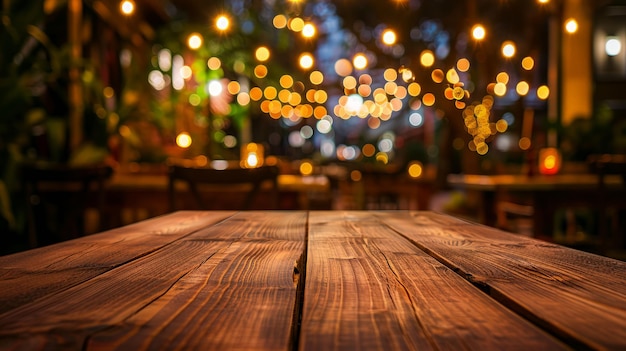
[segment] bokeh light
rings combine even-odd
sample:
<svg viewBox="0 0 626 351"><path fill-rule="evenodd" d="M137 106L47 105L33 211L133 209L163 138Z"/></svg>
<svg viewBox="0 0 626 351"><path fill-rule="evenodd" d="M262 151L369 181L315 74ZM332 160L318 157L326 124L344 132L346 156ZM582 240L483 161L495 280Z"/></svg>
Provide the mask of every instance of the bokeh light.
<svg viewBox="0 0 626 351"><path fill-rule="evenodd" d="M303 26L302 31L302 35L306 38L310 38L308 39L315 37L317 31L316 27L312 24L311 23L307 23Z"/></svg>
<svg viewBox="0 0 626 351"><path fill-rule="evenodd" d="M472 35L472 37L476 40L483 40L486 36L486 29L481 24L477 24L473 26L471 31Z"/></svg>
<svg viewBox="0 0 626 351"><path fill-rule="evenodd" d="M129 0L125 0L120 3L120 12L123 14L128 16L133 14L135 10L135 4L133 1Z"/></svg>
<svg viewBox="0 0 626 351"><path fill-rule="evenodd" d="M221 31L225 31L229 29L230 23L230 19L225 15L221 15L217 17L215 22L216 28L220 30Z"/></svg>
<svg viewBox="0 0 626 351"><path fill-rule="evenodd" d="M514 56L515 56L516 50L516 46L514 42L510 41L505 41L502 45L501 49L503 57L510 58Z"/></svg>
<svg viewBox="0 0 626 351"><path fill-rule="evenodd" d="M578 23L576 19L572 18L571 18L567 20L566 19L564 27L566 32L570 34L573 34L577 32L578 30Z"/></svg>
<svg viewBox="0 0 626 351"><path fill-rule="evenodd" d="M420 55L420 62L422 66L426 67L430 67L434 64L435 60L435 56L433 52L429 50L424 50Z"/></svg>
<svg viewBox="0 0 626 351"><path fill-rule="evenodd" d="M177 135L176 139L176 143L179 147L184 148L188 148L190 147L192 143L192 139L189 134L185 132L182 132Z"/></svg>
<svg viewBox="0 0 626 351"><path fill-rule="evenodd" d="M300 67L304 69L309 69L313 67L314 63L314 58L312 54L308 53L304 53L302 54L301 54L298 60Z"/></svg>
<svg viewBox="0 0 626 351"><path fill-rule="evenodd" d="M391 29L386 29L382 34L381 38L383 43L387 45L392 45L396 43L397 39L397 34Z"/></svg>
<svg viewBox="0 0 626 351"><path fill-rule="evenodd" d="M257 48L255 52L255 56L257 60L263 62L268 60L270 56L270 51L266 46L262 46L258 48Z"/></svg>
<svg viewBox="0 0 626 351"><path fill-rule="evenodd" d="M359 53L354 56L353 61L354 68L361 70L366 69L368 64L368 60L367 58L364 54L360 53Z"/></svg>
<svg viewBox="0 0 626 351"><path fill-rule="evenodd" d="M187 44L190 49L195 50L199 49L201 46L203 42L203 40L202 36L198 33L194 33L190 34L187 40Z"/></svg>

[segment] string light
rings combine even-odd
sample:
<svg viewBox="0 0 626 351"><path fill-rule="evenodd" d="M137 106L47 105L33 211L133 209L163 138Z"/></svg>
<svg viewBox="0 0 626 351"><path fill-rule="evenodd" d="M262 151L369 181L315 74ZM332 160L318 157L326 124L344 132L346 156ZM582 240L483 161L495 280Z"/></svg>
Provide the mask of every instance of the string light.
<svg viewBox="0 0 626 351"><path fill-rule="evenodd" d="M230 25L230 21L228 17L224 15L219 15L221 16L218 16L215 23L217 28L222 31L226 31L229 27Z"/></svg>
<svg viewBox="0 0 626 351"><path fill-rule="evenodd" d="M486 36L486 30L481 24L477 24L472 27L472 37L476 40L483 40Z"/></svg>
<svg viewBox="0 0 626 351"><path fill-rule="evenodd" d="M573 34L577 32L578 28L578 21L577 23L576 19L570 18L572 19L568 19L565 23L565 29L567 33Z"/></svg>
<svg viewBox="0 0 626 351"><path fill-rule="evenodd" d="M135 10L135 3L131 0L125 0L120 3L120 9L121 13L128 16L133 14Z"/></svg>

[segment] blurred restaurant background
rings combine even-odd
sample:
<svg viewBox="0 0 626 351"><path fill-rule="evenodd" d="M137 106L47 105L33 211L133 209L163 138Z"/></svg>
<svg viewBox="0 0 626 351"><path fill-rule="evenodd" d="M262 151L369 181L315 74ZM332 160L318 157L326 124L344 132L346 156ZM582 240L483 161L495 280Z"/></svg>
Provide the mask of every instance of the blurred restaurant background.
<svg viewBox="0 0 626 351"><path fill-rule="evenodd" d="M0 243L5 254L122 226L175 210L189 209L432 210L445 212L517 233L617 258L625 259L624 187L626 135L626 1L556 0L374 0L243 0L221 1L165 0L3 0L0 18Z"/></svg>

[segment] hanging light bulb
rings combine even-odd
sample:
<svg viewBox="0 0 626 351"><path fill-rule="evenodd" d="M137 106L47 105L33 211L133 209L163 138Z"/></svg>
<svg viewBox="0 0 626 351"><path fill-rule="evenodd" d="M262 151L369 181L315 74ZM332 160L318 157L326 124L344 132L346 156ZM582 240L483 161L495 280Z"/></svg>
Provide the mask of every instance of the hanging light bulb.
<svg viewBox="0 0 626 351"><path fill-rule="evenodd" d="M133 14L135 10L135 5L134 1L130 0L125 0L120 2L120 9L121 13L128 16Z"/></svg>

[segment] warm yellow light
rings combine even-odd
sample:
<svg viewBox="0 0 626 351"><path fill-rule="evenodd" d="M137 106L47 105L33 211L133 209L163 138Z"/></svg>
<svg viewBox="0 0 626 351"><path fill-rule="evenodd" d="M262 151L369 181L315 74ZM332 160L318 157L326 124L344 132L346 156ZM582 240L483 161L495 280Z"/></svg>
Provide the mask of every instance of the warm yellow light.
<svg viewBox="0 0 626 351"><path fill-rule="evenodd" d="M343 79L343 85L345 89L350 90L355 89L357 84L357 83L356 79L352 76L348 76Z"/></svg>
<svg viewBox="0 0 626 351"><path fill-rule="evenodd" d="M278 92L276 88L272 86L269 86L265 88L263 92L264 92L264 97L269 100L272 100L276 98L278 94Z"/></svg>
<svg viewBox="0 0 626 351"><path fill-rule="evenodd" d="M135 4L133 1L129 0L125 0L120 3L120 10L122 14L127 15L132 15L134 12L135 8Z"/></svg>
<svg viewBox="0 0 626 351"><path fill-rule="evenodd" d="M306 69L310 69L314 64L314 60L313 56L309 53L304 53L300 55L299 60L299 64L301 68Z"/></svg>
<svg viewBox="0 0 626 351"><path fill-rule="evenodd" d="M578 29L578 22L573 18L569 18L565 23L565 31L571 34L576 33Z"/></svg>
<svg viewBox="0 0 626 351"><path fill-rule="evenodd" d="M470 66L470 61L466 58L462 58L458 60L456 65L458 70L462 72L466 72L469 70Z"/></svg>
<svg viewBox="0 0 626 351"><path fill-rule="evenodd" d="M293 18L288 21L288 28L295 32L301 32L303 29L305 25L305 23L303 19L298 17L294 17L296 18Z"/></svg>
<svg viewBox="0 0 626 351"><path fill-rule="evenodd" d="M483 40L486 36L486 31L484 27L480 24L477 24L472 27L472 37L476 40Z"/></svg>
<svg viewBox="0 0 626 351"><path fill-rule="evenodd" d="M431 76L433 82L438 83L442 83L445 77L445 75L441 69L436 69L432 71Z"/></svg>
<svg viewBox="0 0 626 351"><path fill-rule="evenodd" d="M255 87L251 89L249 93L251 99L255 101L259 101L262 97L263 96L263 92L261 88L257 87Z"/></svg>
<svg viewBox="0 0 626 351"><path fill-rule="evenodd" d="M420 55L420 62L422 66L426 67L430 67L434 64L435 60L435 56L433 52L429 50L424 50Z"/></svg>
<svg viewBox="0 0 626 351"><path fill-rule="evenodd" d="M427 93L422 97L422 101L425 106L432 106L435 104L436 98L435 100L435 95L431 93Z"/></svg>
<svg viewBox="0 0 626 351"><path fill-rule="evenodd" d="M227 88L228 92L232 95L235 95L239 93L241 89L241 85L236 81L230 81L227 86Z"/></svg>
<svg viewBox="0 0 626 351"><path fill-rule="evenodd" d="M254 69L254 73L257 78L263 78L268 75L268 70L266 66L262 65L257 65Z"/></svg>
<svg viewBox="0 0 626 351"><path fill-rule="evenodd" d="M502 45L502 46L501 50L504 57L509 58L513 57L514 56L516 52L516 48L515 44L511 41L505 41Z"/></svg>
<svg viewBox="0 0 626 351"><path fill-rule="evenodd" d="M240 151L240 165L245 168L254 168L262 166L264 162L264 149L263 145L254 143L248 143L241 146Z"/></svg>
<svg viewBox="0 0 626 351"><path fill-rule="evenodd" d="M289 75L284 75L280 78L279 82L281 86L282 87L287 89L292 87L294 83L293 77L292 77Z"/></svg>
<svg viewBox="0 0 626 351"><path fill-rule="evenodd" d="M457 71L453 68L447 71L446 76L447 81L451 84L455 84L459 83L460 79L460 78Z"/></svg>
<svg viewBox="0 0 626 351"><path fill-rule="evenodd" d="M311 162L305 161L301 163L299 169L300 173L305 176L310 175L312 174L313 170L313 166Z"/></svg>
<svg viewBox="0 0 626 351"><path fill-rule="evenodd" d="M561 167L561 155L558 149L554 148L544 148L539 150L539 173L546 175L550 175L557 174Z"/></svg>
<svg viewBox="0 0 626 351"><path fill-rule="evenodd" d="M520 96L524 96L528 94L529 90L529 85L528 83L524 81L520 81L516 86L516 91Z"/></svg>
<svg viewBox="0 0 626 351"><path fill-rule="evenodd" d="M285 28L287 25L287 19L284 15L280 14L278 15L276 15L273 19L273 24L275 28L280 29Z"/></svg>
<svg viewBox="0 0 626 351"><path fill-rule="evenodd" d="M216 70L220 68L221 66L221 61L219 58L215 57L212 57L207 60L207 67L212 70Z"/></svg>
<svg viewBox="0 0 626 351"><path fill-rule="evenodd" d="M534 59L531 57L526 57L522 59L522 68L529 71L533 69L534 65Z"/></svg>
<svg viewBox="0 0 626 351"><path fill-rule="evenodd" d="M203 42L203 40L202 36L198 33L194 33L190 34L187 40L187 44L190 49L195 50L199 49L201 46Z"/></svg>
<svg viewBox="0 0 626 351"><path fill-rule="evenodd" d="M396 43L397 37L396 33L392 30L390 29L386 29L382 34L382 42L387 45L392 45Z"/></svg>
<svg viewBox="0 0 626 351"><path fill-rule="evenodd" d="M408 90L407 88L409 95L410 95L414 97L418 96L421 92L421 87L418 82L414 82L410 84L409 83Z"/></svg>
<svg viewBox="0 0 626 351"><path fill-rule="evenodd" d="M413 81L415 80L415 76L412 70L407 68L403 68L399 70L400 73L403 81L408 83Z"/></svg>
<svg viewBox="0 0 626 351"><path fill-rule="evenodd" d="M230 21L228 17L224 15L219 15L221 16L218 16L215 22L216 26L219 30L224 31L228 29L230 25Z"/></svg>
<svg viewBox="0 0 626 351"><path fill-rule="evenodd" d="M496 95L501 97L505 95L506 95L507 89L506 85L503 83L496 83L494 89L495 96Z"/></svg>
<svg viewBox="0 0 626 351"><path fill-rule="evenodd" d="M389 156L387 153L383 152L378 152L376 155L376 161L381 163L383 164L387 164L389 161ZM378 120L377 118L376 120Z"/></svg>
<svg viewBox="0 0 626 351"><path fill-rule="evenodd" d="M546 4L550 2L550 0L537 0L538 3L542 4Z"/></svg>
<svg viewBox="0 0 626 351"><path fill-rule="evenodd" d="M407 171L408 171L409 176L413 178L418 178L422 175L423 171L423 166L420 161L415 161L410 164Z"/></svg>
<svg viewBox="0 0 626 351"><path fill-rule="evenodd" d="M270 52L268 48L264 46L260 46L262 47L257 48L255 52L255 56L258 61L264 62L268 60L270 56Z"/></svg>
<svg viewBox="0 0 626 351"><path fill-rule="evenodd" d="M508 74L505 72L501 72L497 74L496 78L496 82L506 84L508 84L510 78Z"/></svg>
<svg viewBox="0 0 626 351"><path fill-rule="evenodd" d="M366 69L368 64L368 60L367 58L364 54L360 53L359 53L354 56L353 60L353 64L356 69L361 70Z"/></svg>
<svg viewBox="0 0 626 351"><path fill-rule="evenodd" d="M221 95L224 90L224 88L222 84L219 80L212 80L208 85L208 91L210 95L215 97Z"/></svg>
<svg viewBox="0 0 626 351"><path fill-rule="evenodd" d="M306 23L302 29L302 35L306 38L312 38L315 36L316 32L316 27L312 24L310 23Z"/></svg>
<svg viewBox="0 0 626 351"><path fill-rule="evenodd" d="M187 148L192 144L192 140L189 134L185 132L181 132L183 133L178 134L176 138L176 143L179 147L183 148Z"/></svg>
<svg viewBox="0 0 626 351"><path fill-rule="evenodd" d="M323 73L319 71L314 71L310 74L309 78L312 84L319 85L319 84L323 83L324 79Z"/></svg>
<svg viewBox="0 0 626 351"><path fill-rule="evenodd" d="M548 98L550 94L550 88L544 85L542 86L540 86L537 90L537 94L538 98L544 100L548 99Z"/></svg>
<svg viewBox="0 0 626 351"><path fill-rule="evenodd" d="M392 82L396 80L397 80L397 73L395 69L389 68L385 70L383 74L384 79L388 82Z"/></svg>
<svg viewBox="0 0 626 351"><path fill-rule="evenodd" d="M501 119L496 122L496 130L501 133L504 133L508 128L508 123L506 120L502 119Z"/></svg>

